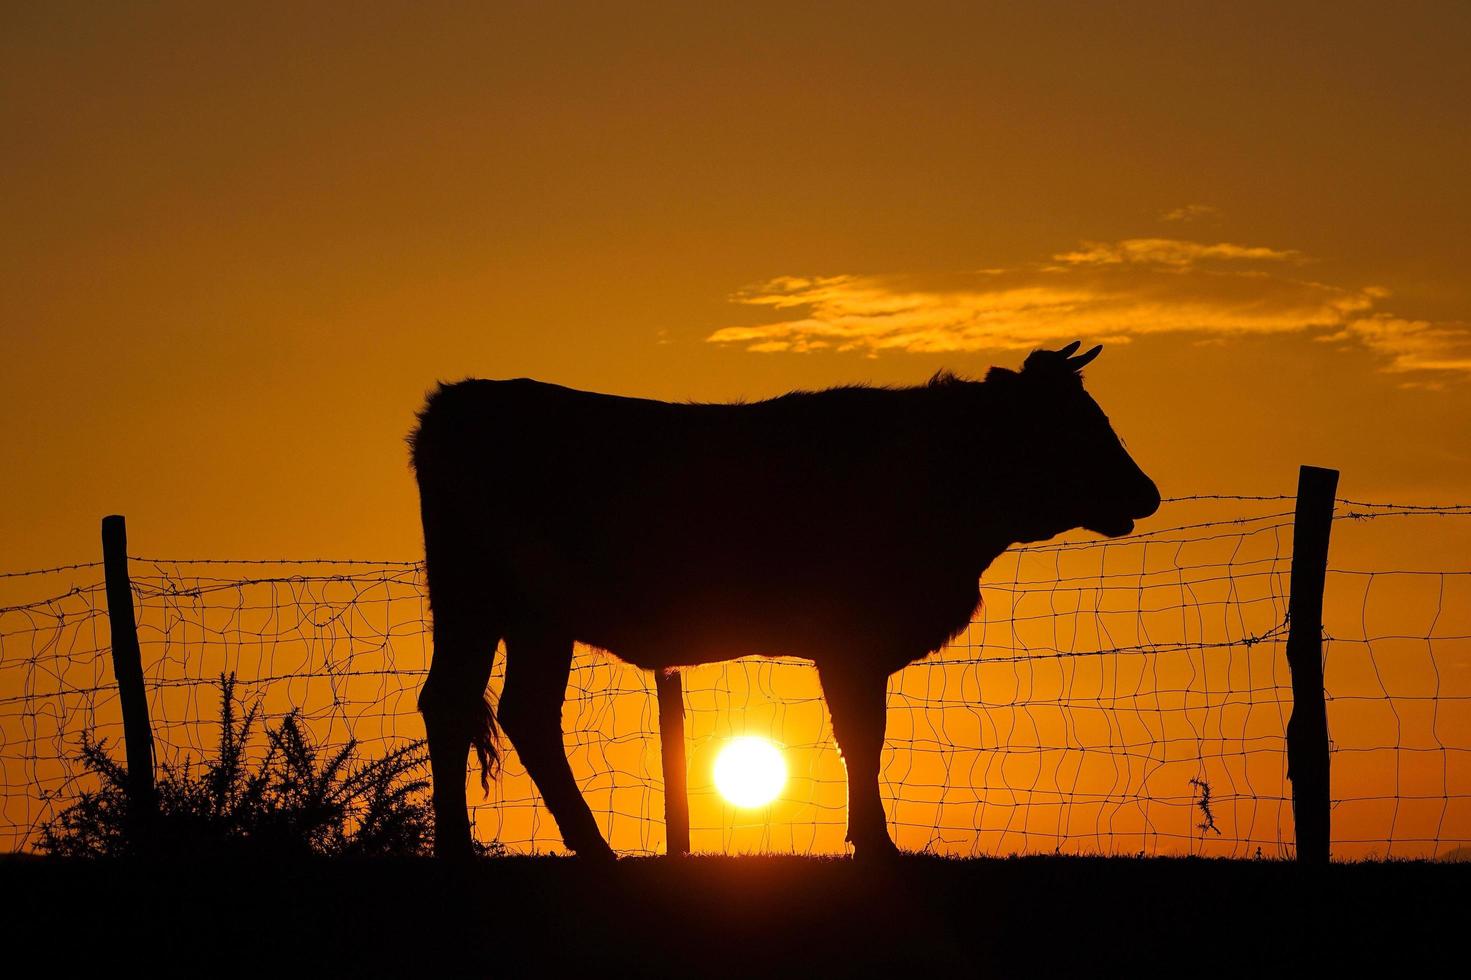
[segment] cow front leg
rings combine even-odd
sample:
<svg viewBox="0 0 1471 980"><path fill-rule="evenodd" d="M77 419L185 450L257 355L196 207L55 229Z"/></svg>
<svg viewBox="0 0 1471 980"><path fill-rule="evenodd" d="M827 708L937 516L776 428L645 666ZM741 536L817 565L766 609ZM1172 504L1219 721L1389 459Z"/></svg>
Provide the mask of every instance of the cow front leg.
<svg viewBox="0 0 1471 980"><path fill-rule="evenodd" d="M839 748L845 764L849 799L847 840L853 845L855 859L868 860L890 857L899 853L889 835L878 782L886 722L886 699L887 675L869 670L855 670L849 665L819 665L819 674Z"/></svg>
<svg viewBox="0 0 1471 980"><path fill-rule="evenodd" d="M509 635L506 642L506 677L497 713L501 724L557 823L566 846L581 857L612 859L615 855L602 836L591 811L573 777L566 756L561 725L562 711L573 652L573 641L542 635Z"/></svg>

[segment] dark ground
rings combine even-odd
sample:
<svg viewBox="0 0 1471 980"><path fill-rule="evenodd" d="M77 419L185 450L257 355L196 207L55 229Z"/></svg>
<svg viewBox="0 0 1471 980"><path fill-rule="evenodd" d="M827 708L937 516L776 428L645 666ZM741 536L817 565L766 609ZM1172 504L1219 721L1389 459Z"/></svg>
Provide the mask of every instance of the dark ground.
<svg viewBox="0 0 1471 980"><path fill-rule="evenodd" d="M139 967L144 975L401 975L539 976L553 966L590 976L1015 976L1087 973L1092 976L1317 974L1365 967L1409 976L1433 968L1457 972L1471 917L1471 866L1406 863L1334 865L1316 872L1273 861L1050 858L951 860L911 856L892 868L870 869L848 861L789 857L626 859L605 868L562 858L501 858L458 869L423 860L129 864L12 857L0 861L0 926L9 958L37 956L51 973L69 976Z"/></svg>

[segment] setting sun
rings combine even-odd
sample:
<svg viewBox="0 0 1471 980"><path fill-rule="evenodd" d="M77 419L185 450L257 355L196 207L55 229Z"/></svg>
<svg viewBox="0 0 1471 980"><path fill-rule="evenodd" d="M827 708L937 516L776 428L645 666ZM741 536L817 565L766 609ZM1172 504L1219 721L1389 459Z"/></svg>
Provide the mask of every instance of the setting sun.
<svg viewBox="0 0 1471 980"><path fill-rule="evenodd" d="M780 749L769 740L754 736L743 736L730 741L717 758L714 769L715 783L722 796L735 806L746 808L761 807L773 801L786 783L787 765Z"/></svg>

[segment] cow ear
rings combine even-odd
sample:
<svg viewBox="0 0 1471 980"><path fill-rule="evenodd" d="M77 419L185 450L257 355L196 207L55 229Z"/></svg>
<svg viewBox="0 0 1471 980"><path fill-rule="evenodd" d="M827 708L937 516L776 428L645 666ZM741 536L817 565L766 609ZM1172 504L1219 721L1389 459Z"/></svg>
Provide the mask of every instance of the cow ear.
<svg viewBox="0 0 1471 980"><path fill-rule="evenodd" d="M1081 341L1075 341L1054 352L1061 358L1065 359L1071 357L1081 345Z"/></svg>
<svg viewBox="0 0 1471 980"><path fill-rule="evenodd" d="M1098 356L1102 349L1102 344L1096 346L1080 356L1071 358L1065 363L1074 371L1079 371ZM1075 344L1071 346L1074 349L1079 345Z"/></svg>

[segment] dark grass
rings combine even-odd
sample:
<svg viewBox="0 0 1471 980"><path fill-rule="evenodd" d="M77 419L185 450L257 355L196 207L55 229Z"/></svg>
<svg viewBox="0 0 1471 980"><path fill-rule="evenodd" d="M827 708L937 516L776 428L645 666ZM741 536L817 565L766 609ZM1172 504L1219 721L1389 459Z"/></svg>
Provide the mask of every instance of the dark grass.
<svg viewBox="0 0 1471 980"><path fill-rule="evenodd" d="M786 857L626 859L605 867L552 857L489 859L456 869L428 859L327 859L144 864L139 861L10 857L0 862L1 913L8 957L34 956L64 975L141 968L145 975L362 976L532 976L573 967L576 976L818 976L1253 975L1370 969L1402 973L1458 964L1471 918L1471 866L1405 862L1336 865L1315 871L1280 862L1072 857L960 860L910 856L889 868L870 869L845 860Z"/></svg>

